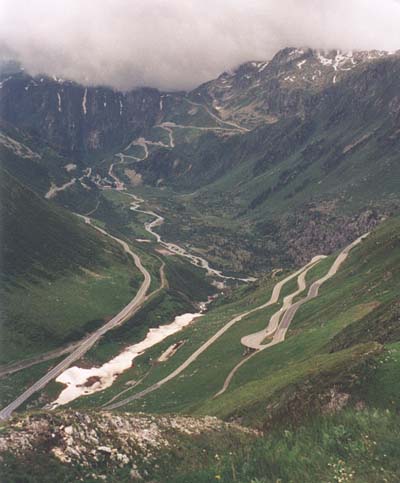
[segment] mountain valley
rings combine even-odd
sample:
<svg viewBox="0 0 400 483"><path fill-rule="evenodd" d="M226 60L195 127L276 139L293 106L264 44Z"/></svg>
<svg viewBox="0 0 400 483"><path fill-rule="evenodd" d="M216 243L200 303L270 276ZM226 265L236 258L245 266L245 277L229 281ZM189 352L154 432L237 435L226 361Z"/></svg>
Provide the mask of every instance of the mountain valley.
<svg viewBox="0 0 400 483"><path fill-rule="evenodd" d="M396 482L399 474L400 286L400 52L319 50L286 47L268 61L250 61L190 91L163 92L146 86L123 93L105 86L84 86L57 77L31 76L18 66L0 68L0 127L2 262L0 457L5 482L56 481L242 482L315 481ZM74 398L59 402L65 388L74 389ZM122 354L132 359L120 367Z"/></svg>

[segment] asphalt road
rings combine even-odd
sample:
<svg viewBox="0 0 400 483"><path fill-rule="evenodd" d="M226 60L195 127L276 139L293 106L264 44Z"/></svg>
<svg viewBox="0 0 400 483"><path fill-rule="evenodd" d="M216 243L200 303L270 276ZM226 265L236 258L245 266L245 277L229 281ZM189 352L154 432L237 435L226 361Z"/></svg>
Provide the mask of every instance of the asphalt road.
<svg viewBox="0 0 400 483"><path fill-rule="evenodd" d="M305 289L305 277L306 273L311 267L303 271L298 278L298 290L287 297L287 303L284 302L283 307L271 317L270 322L266 330L241 338L241 343L246 347L254 351L250 354L233 368L228 375L220 391L216 393L214 397L221 395L227 390L237 370L247 362L251 358L261 351L280 343L284 341L288 329L299 308L312 299L318 296L321 285L334 276L348 256L349 252L365 238L370 233L367 233L356 240L342 250L333 263L326 275L318 280L312 283L306 297L293 304L292 301L299 293ZM261 343L266 339L264 338L274 334L271 342L266 344ZM281 321L279 322L282 312L284 312Z"/></svg>
<svg viewBox="0 0 400 483"><path fill-rule="evenodd" d="M127 243L113 236L101 228L92 224L91 219L87 216L78 215L99 232L113 239L120 244L133 259L137 267L144 276L144 280L134 299L106 324L82 341L75 349L74 345L68 356L6 407L0 411L0 420L8 419L14 411L38 391L44 388L49 382L57 377L73 363L81 358L106 332L119 325L139 310L146 299L146 295L151 283L151 277L149 273L143 266L139 257L131 251ZM152 223L146 224L146 229L155 236L159 242L178 255L185 256L195 265L201 266L214 275L227 279L237 279L234 277L227 277L217 270L211 269L206 260L187 253L179 246L163 242L158 235L151 230L163 222L163 218L152 212L148 212L139 209L139 204L137 204L135 210L157 217ZM159 126L168 131L170 140L170 147L175 147L172 127L189 127L166 123ZM241 131L248 131L248 129L220 119L205 107L206 111L214 118L220 122ZM142 159L135 158L141 161L147 158L148 154L147 144L156 144L169 147L161 143L143 140L134 142L144 147L146 156ZM116 182L117 190L123 189L124 185L113 172L114 163L109 168L109 175ZM198 128L194 125L194 128L208 130L225 130L225 128ZM26 367L36 364L36 360L31 361L25 361ZM58 191L67 188L74 180L55 190ZM43 356L42 361L50 359L55 355L51 353L49 357ZM19 365L12 368L12 372L19 370L23 367ZM124 160L124 155L119 152L121 164ZM252 278L248 279L238 279L246 282L256 280ZM65 354L65 349L61 349L58 355ZM186 362L188 366L194 359L190 358ZM134 196L136 202L143 201ZM210 339L209 346L214 341ZM166 282L164 277L162 285ZM172 378L170 374L167 379Z"/></svg>
<svg viewBox="0 0 400 483"><path fill-rule="evenodd" d="M121 324L133 315L139 310L146 299L146 295L151 283L151 275L143 266L140 258L131 250L126 242L111 235L101 228L92 224L90 218L79 215L87 224L91 224L96 230L118 242L133 259L136 266L143 275L144 279L138 291L133 299L115 316L108 322L88 337L62 361L36 382L5 408L0 411L0 419L5 420L9 418L16 409L30 398L34 394L45 387L49 382L57 377L70 366L84 355L105 333Z"/></svg>
<svg viewBox="0 0 400 483"><path fill-rule="evenodd" d="M307 296L290 306L285 313L282 319L271 343L263 345L261 343L259 349L264 349L281 342L285 340L286 333L296 313L301 306L319 295L319 289L324 283L335 275L343 263L347 258L350 251L364 239L369 234L367 233L353 242L340 252L326 275L318 280L312 283L309 289Z"/></svg>
<svg viewBox="0 0 400 483"><path fill-rule="evenodd" d="M218 331L201 346L185 361L176 369L166 377L149 387L120 401L105 406L106 409L116 409L142 397L156 390L166 383L173 379L179 375L217 340L229 329L235 324L244 318L253 313L274 304L278 301L282 287L289 281L304 271L312 267L321 257L315 257L314 259L299 270L280 281L274 286L270 299L264 304L243 313L233 318Z"/></svg>
<svg viewBox="0 0 400 483"><path fill-rule="evenodd" d="M295 297L305 290L306 286L305 278L308 271L312 268L321 260L325 258L325 256L316 256L309 263L293 274L289 278L293 278L298 275L298 287L296 291L284 298L282 306L271 318L266 328L257 332L246 336L241 339L241 343L246 347L252 349L259 349L261 342L271 335L277 330L281 316L285 313L292 304Z"/></svg>

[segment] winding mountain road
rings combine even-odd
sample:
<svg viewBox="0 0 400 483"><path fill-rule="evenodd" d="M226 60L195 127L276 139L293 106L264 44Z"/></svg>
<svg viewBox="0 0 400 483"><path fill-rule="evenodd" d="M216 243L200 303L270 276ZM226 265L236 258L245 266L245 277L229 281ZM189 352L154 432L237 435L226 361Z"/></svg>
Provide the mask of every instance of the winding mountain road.
<svg viewBox="0 0 400 483"><path fill-rule="evenodd" d="M121 245L124 249L133 259L136 266L145 278L137 293L130 303L108 322L96 331L78 343L48 353L4 368L4 375L9 374L47 360L69 353L69 355L6 407L0 411L0 420L8 419L14 411L38 391L44 388L49 382L57 377L73 363L82 357L104 334L122 323L137 312L148 297L146 296L151 283L151 276L142 264L140 257L131 250L126 242L110 234L103 229L93 224L90 218L86 215L78 215L88 224L104 235L111 238ZM232 131L248 132L248 129L220 119L206 107L202 106L210 116L220 123L231 126L229 128L217 127L211 128L207 127L189 126L178 125L172 122L161 123L158 127L166 131L169 137L169 145L159 141L150 141L143 138L134 139L125 149L126 152L132 145L141 146L144 150L144 158L118 153L119 162L110 164L108 175L114 180L117 192L125 189L124 184L113 172L115 164L123 164L126 157L139 161L143 161L149 157L148 145L172 148L176 147L172 128L190 128L203 130ZM251 278L241 278L226 276L220 271L211 268L209 264L205 259L191 254L177 245L165 242L161 238L153 229L164 222L164 218L151 211L146 211L139 208L143 200L130 194L125 193L134 198L135 202L131 205L131 209L154 217L153 221L145 224L145 229L155 237L157 242L172 252L188 259L192 264L206 269L208 274L222 278L249 282L257 279ZM52 185L44 197L48 199L53 197L60 191L67 189L75 183L77 179L73 178L62 186ZM90 178L92 170L90 169L78 180L83 183L83 178ZM166 282L165 275L161 273L162 287ZM216 333L214 340L220 336ZM98 208L99 202L96 207L90 214ZM163 265L159 273L163 272ZM209 345L213 342L210 338ZM188 359L187 366L191 363ZM176 377L172 374L169 378ZM160 289L157 289L152 295Z"/></svg>
<svg viewBox="0 0 400 483"><path fill-rule="evenodd" d="M81 358L105 333L121 324L136 313L141 307L146 298L147 293L151 283L151 275L142 264L140 257L131 250L126 242L110 234L101 228L93 224L88 216L77 215L85 220L85 222L104 235L111 238L121 245L126 253L132 257L137 268L143 274L144 279L138 291L133 299L116 315L108 322L85 339L64 359L30 387L11 403L6 407L0 411L0 420L5 420L9 418L15 410L30 398L34 394L45 387L49 382L57 377L73 363Z"/></svg>
<svg viewBox="0 0 400 483"><path fill-rule="evenodd" d="M285 297L281 308L272 316L266 329L241 338L241 343L247 348L255 351L234 367L226 379L222 388L214 397L218 396L226 391L234 375L241 366L257 353L285 340L286 333L299 307L310 300L318 296L320 286L334 276L352 249L366 237L368 233L356 240L340 252L326 275L313 283L310 287L306 297L293 304L294 298L306 288L305 276L312 267L325 257L321 255L313 258L310 262L297 271L277 283L274 287L270 298L268 302L243 313L233 318L203 344L183 363L166 377L149 387L127 398L106 406L106 409L116 409L153 392L180 374L228 330L235 324L244 318L277 302L283 286L294 277L298 276L298 287L296 291ZM8 419L15 410L35 393L40 390L65 370L74 362L82 357L106 332L119 325L138 311L146 299L146 295L151 283L151 277L149 273L143 266L139 257L130 249L128 244L95 225L88 216L78 215L99 232L113 239L123 247L125 251L133 258L135 264L144 276L144 280L134 299L111 320L88 337L62 361L0 412L0 419ZM156 217L153 221L145 225L146 229L161 243L169 249L189 258L196 264L200 262L203 267L216 274L225 278L221 273L210 268L207 261L186 253L182 248L162 241L160 236L151 229L163 223L163 218L153 212L140 209L141 199L131 194L125 193L134 199L131 209ZM263 344L264 339L274 334L271 342Z"/></svg>
<svg viewBox="0 0 400 483"><path fill-rule="evenodd" d="M229 121L224 120L219 117L211 111L208 107L208 106L198 103L197 103L186 98L185 97L185 101L192 105L196 106L201 107L214 119L219 123L224 124L242 132L248 132L251 130L236 123Z"/></svg>
<svg viewBox="0 0 400 483"><path fill-rule="evenodd" d="M0 411L0 420L8 419L16 409L29 399L33 394L42 389L52 380L56 378L72 364L81 358L104 334L122 323L128 318L133 316L141 307L144 301L167 284L163 264L160 270L161 278L161 287L147 297L146 295L151 283L151 276L142 264L140 257L131 250L126 242L110 234L103 229L93 224L89 216L76 214L81 218L102 234L111 238L121 245L124 249L133 259L136 266L143 275L144 280L138 292L129 304L106 324L80 342L27 361L22 361L10 367L4 367L4 376L68 353L70 354L6 407ZM132 210L154 217L154 220L145 224L145 229L155 237L158 243L174 253L188 259L192 264L206 269L209 274L225 279L230 279L248 282L254 281L254 278L240 278L225 276L219 271L211 268L205 259L188 253L182 248L175 244L164 242L158 233L154 232L153 228L160 225L164 222L164 218L151 211L140 210L140 204L145 201L131 193L124 193L135 201L131 205ZM124 183L114 174L113 169L115 163L110 165L108 174L115 182L117 192L125 189ZM123 163L125 155L119 152L120 160L118 164ZM89 213L93 212L98 208L99 202L95 209Z"/></svg>
<svg viewBox="0 0 400 483"><path fill-rule="evenodd" d="M296 291L284 298L283 307L272 316L266 329L242 338L241 343L247 347L256 351L251 354L234 367L226 379L222 388L214 397L218 396L225 392L237 370L246 362L260 351L279 343L283 341L291 322L299 307L318 295L320 286L326 281L334 276L352 249L369 234L365 234L346 247L336 258L327 274L312 284L306 297L293 304L294 298L306 288L305 276L309 270L326 256L322 255L315 257L307 264L275 285L269 301L262 305L234 317L202 345L182 364L166 377L145 389L129 397L105 406L109 410L117 409L143 397L155 391L179 375L229 329L236 323L254 312L264 309L278 301L282 287L293 278L298 277L298 287ZM274 333L273 340L267 344L262 344L265 338ZM279 323L280 318L283 313L282 321Z"/></svg>
<svg viewBox="0 0 400 483"><path fill-rule="evenodd" d="M224 275L222 271L212 268L207 260L197 255L194 255L188 252L183 248L173 243L165 242L155 230L153 229L160 226L164 223L164 218L153 211L145 210L141 209L141 204L145 202L143 199L131 193L125 191L126 189L124 184L113 171L114 163L109 167L109 175L115 182L116 190L122 192L133 200L130 206L130 210L153 217L153 220L144 224L145 230L154 237L159 244L173 253L189 260L192 265L205 269L210 276L215 276L224 280L237 280L247 283L256 281L256 278L252 277L244 278ZM122 164L125 155L121 153L118 153L120 160L118 164Z"/></svg>
<svg viewBox="0 0 400 483"><path fill-rule="evenodd" d="M173 253L188 259L192 265L205 269L209 275L217 277L226 280L236 280L248 283L256 281L256 278L252 277L244 278L224 275L222 271L212 268L207 260L199 256L191 254L181 247L173 243L165 242L158 233L153 230L164 223L164 218L152 211L147 211L140 208L141 204L144 200L130 193L125 193L125 195L129 196L134 200L130 207L131 210L137 212L145 214L154 217L153 221L145 223L145 230L153 236L159 244Z"/></svg>
<svg viewBox="0 0 400 483"><path fill-rule="evenodd" d="M237 370L245 364L249 359L253 357L261 351L280 343L284 341L288 329L299 308L312 299L318 296L320 287L328 280L334 276L348 256L351 250L370 234L368 232L357 239L341 251L333 263L326 275L311 284L307 296L293 304L294 298L306 288L305 280L305 276L309 268L300 274L298 280L298 290L291 295L287 296L281 309L272 316L266 330L251 334L242 338L241 342L245 347L254 351L234 367L228 375L220 391L216 393L214 397L221 395L227 390ZM264 340L274 334L271 343L263 344ZM283 317L279 323L282 313Z"/></svg>
<svg viewBox="0 0 400 483"><path fill-rule="evenodd" d="M275 332L278 326L281 316L292 304L293 299L298 295L305 290L306 286L305 278L309 270L315 266L319 262L326 257L321 255L313 258L309 264L308 264L291 276L293 278L298 275L298 287L296 291L286 296L283 300L282 306L271 318L266 328L262 330L244 337L241 340L242 345L248 348L254 349L258 349L259 343Z"/></svg>
<svg viewBox="0 0 400 483"><path fill-rule="evenodd" d="M230 127L230 128L214 126L205 126L187 125L177 124L171 121L166 121L156 126L159 127L173 129L173 128L184 129L190 129L202 131L208 131L227 132L234 133L243 132L243 129Z"/></svg>
<svg viewBox="0 0 400 483"><path fill-rule="evenodd" d="M176 377L180 374L229 329L235 324L254 312L264 309L271 305L277 303L283 286L292 279L304 271L309 269L317 263L323 256L312 258L312 261L307 264L299 270L280 281L274 286L270 299L266 303L247 311L237 316L232 319L220 329L202 345L184 362L180 366L167 376L153 385L121 401L105 406L106 409L115 409L125 405L135 400L139 399L152 392L158 389L163 385Z"/></svg>

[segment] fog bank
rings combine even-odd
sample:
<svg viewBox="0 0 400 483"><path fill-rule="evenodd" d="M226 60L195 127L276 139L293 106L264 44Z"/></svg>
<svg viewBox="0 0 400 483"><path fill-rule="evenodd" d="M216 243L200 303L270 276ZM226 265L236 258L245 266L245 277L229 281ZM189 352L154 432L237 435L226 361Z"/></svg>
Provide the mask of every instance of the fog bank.
<svg viewBox="0 0 400 483"><path fill-rule="evenodd" d="M172 0L56 0L0 0L0 57L18 59L31 74L46 73L88 84L106 84L122 90L144 85L167 89L188 89L246 61L269 59L279 49L288 46L323 48L396 50L400 48L400 4L398 0Z"/></svg>

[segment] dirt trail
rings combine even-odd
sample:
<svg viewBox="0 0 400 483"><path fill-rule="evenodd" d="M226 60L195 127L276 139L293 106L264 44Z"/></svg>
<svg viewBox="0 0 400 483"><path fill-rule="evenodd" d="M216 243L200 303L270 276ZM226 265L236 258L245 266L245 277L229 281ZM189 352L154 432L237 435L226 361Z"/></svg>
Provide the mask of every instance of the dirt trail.
<svg viewBox="0 0 400 483"><path fill-rule="evenodd" d="M61 186L58 186L53 183L52 183L50 188L46 194L45 195L45 199L50 199L54 197L60 192L68 188L74 184L75 184L76 180L76 178L72 178L72 179Z"/></svg>

